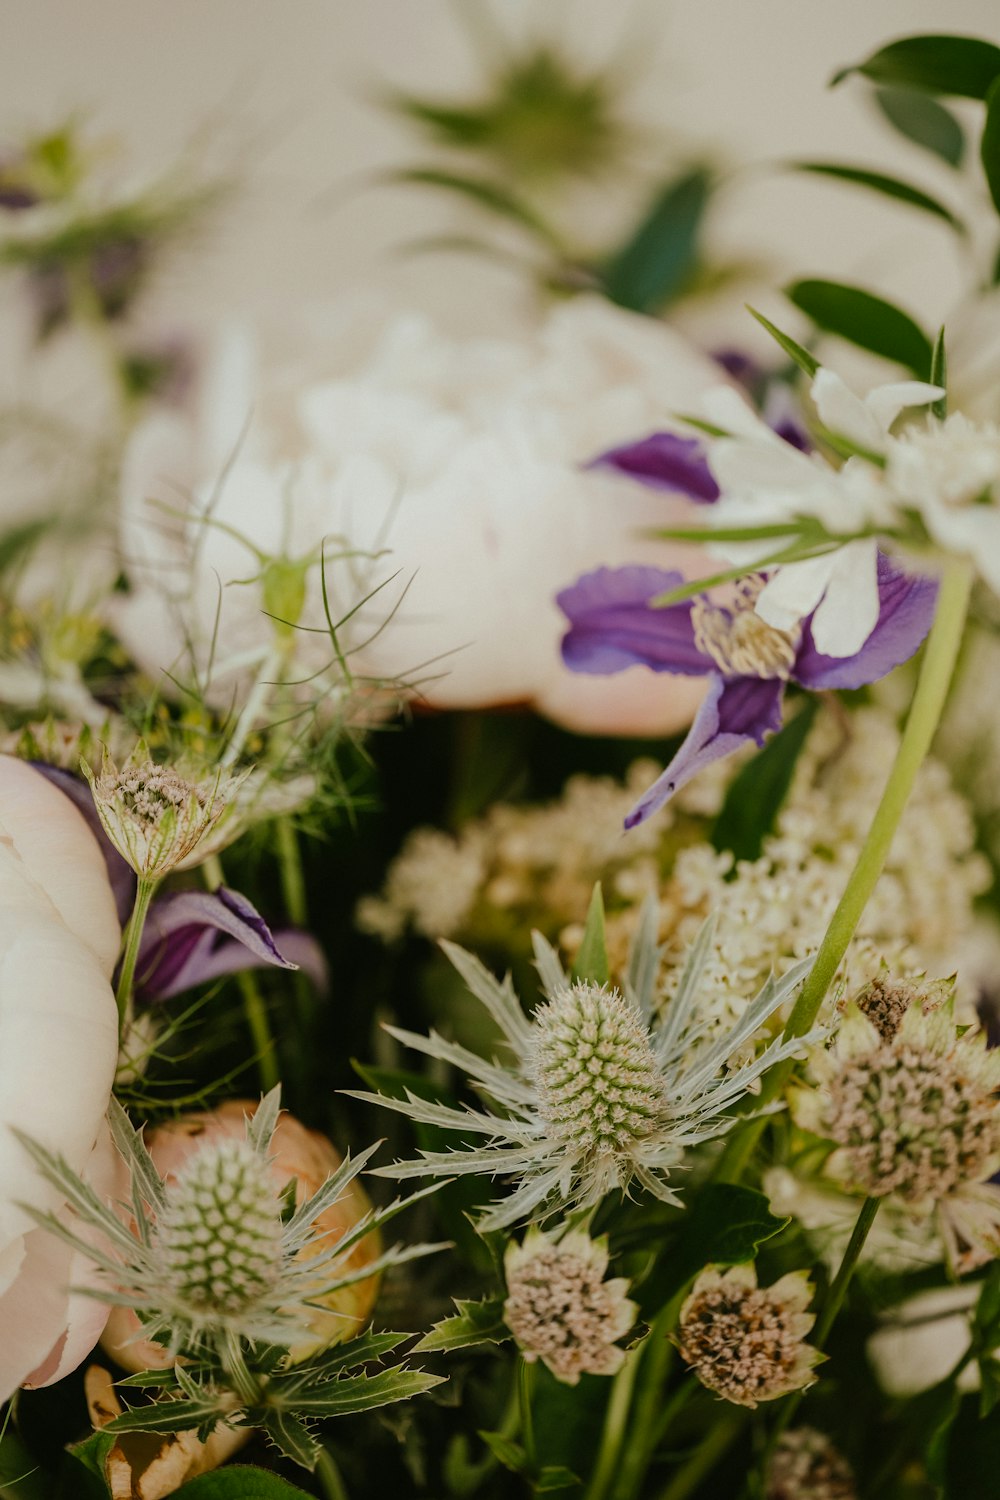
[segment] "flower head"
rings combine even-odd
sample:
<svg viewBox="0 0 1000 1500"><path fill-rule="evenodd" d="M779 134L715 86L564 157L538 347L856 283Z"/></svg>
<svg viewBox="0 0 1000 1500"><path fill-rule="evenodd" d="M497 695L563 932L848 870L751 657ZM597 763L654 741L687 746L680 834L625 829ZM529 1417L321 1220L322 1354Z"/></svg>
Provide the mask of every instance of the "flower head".
<svg viewBox="0 0 1000 1500"><path fill-rule="evenodd" d="M638 1185L666 1203L679 1201L669 1178L687 1149L724 1134L734 1122L730 1109L772 1063L801 1049L801 1041L778 1041L734 1068L726 1065L793 992L808 965L799 963L780 979L769 980L731 1028L707 1043L697 1011L699 982L711 948L711 923L707 923L692 949L673 1000L662 1018L653 1017L658 963L655 910L650 903L636 934L629 973L623 994L604 985L568 982L549 943L535 933L536 958L547 998L528 1019L507 981L501 984L473 957L450 944L442 945L471 990L501 1028L512 1057L510 1063L489 1062L433 1033L427 1037L389 1027L390 1034L412 1048L460 1067L496 1107L479 1110L453 1108L408 1096L357 1095L438 1127L486 1137L482 1148L423 1153L419 1159L377 1169L383 1175L409 1177L474 1173L514 1180L516 1190L488 1210L479 1227L489 1230L572 1205L590 1206L612 1190Z"/></svg>
<svg viewBox="0 0 1000 1500"><path fill-rule="evenodd" d="M622 1278L603 1280L609 1262L606 1239L592 1240L584 1233L572 1230L556 1237L531 1227L520 1246L512 1241L504 1255L508 1294L503 1317L528 1363L541 1359L557 1379L574 1386L582 1373L609 1375L619 1370L626 1353L615 1343L633 1324L637 1306L627 1298L628 1282Z"/></svg>
<svg viewBox="0 0 1000 1500"><path fill-rule="evenodd" d="M209 780L189 781L172 768L152 761L141 741L120 770L106 754L99 775L84 762L80 763L90 785L101 822L111 843L140 877L157 879L184 865L193 855L207 856L209 837L226 814L241 778L232 778L219 771Z"/></svg>
<svg viewBox="0 0 1000 1500"><path fill-rule="evenodd" d="M857 1493L851 1467L824 1434L810 1427L800 1427L788 1431L781 1436L768 1466L764 1500L856 1500Z"/></svg>
<svg viewBox="0 0 1000 1500"><path fill-rule="evenodd" d="M597 569L560 593L556 599L571 625L562 642L563 661L575 671L604 676L639 664L657 673L709 676L709 688L688 735L675 757L626 817L626 828L644 821L700 770L751 741L761 746L767 734L780 728L785 687L789 680L811 690L858 687L877 680L915 653L931 625L937 588L931 579L905 575L883 555L873 556L877 599L876 620L855 652L836 658L823 654L817 643L814 617L791 618L779 627L762 617L759 606L771 585L760 573L742 580L725 606L700 597L662 606L655 601L682 582L680 575L645 566Z"/></svg>
<svg viewBox="0 0 1000 1500"><path fill-rule="evenodd" d="M752 1408L762 1401L775 1399L812 1382L812 1369L823 1355L803 1341L815 1319L806 1310L812 1298L812 1288L804 1271L790 1273L768 1288L759 1288L753 1265L739 1265L722 1272L710 1267L700 1274L680 1311L679 1350L704 1385L735 1404Z"/></svg>

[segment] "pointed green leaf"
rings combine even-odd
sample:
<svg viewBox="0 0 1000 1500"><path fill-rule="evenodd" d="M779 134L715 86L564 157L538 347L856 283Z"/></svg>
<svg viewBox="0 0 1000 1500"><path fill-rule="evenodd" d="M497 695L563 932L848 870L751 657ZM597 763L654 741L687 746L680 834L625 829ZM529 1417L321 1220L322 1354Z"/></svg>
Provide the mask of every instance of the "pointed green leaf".
<svg viewBox="0 0 1000 1500"><path fill-rule="evenodd" d="M593 889L583 938L572 971L572 978L598 985L607 985L609 978L609 969L606 945L605 917L601 884L597 882Z"/></svg>
<svg viewBox="0 0 1000 1500"><path fill-rule="evenodd" d="M947 382L948 378L946 345L945 340L945 329L943 324L933 347L930 374L930 383L939 386L945 390L946 394L932 404L930 410L936 418L943 421L947 417Z"/></svg>
<svg viewBox="0 0 1000 1500"><path fill-rule="evenodd" d="M933 350L930 339L911 317L893 304L860 288L832 281L809 279L794 282L785 288L785 295L821 328L877 355L904 365L919 379L924 380L929 376Z"/></svg>
<svg viewBox="0 0 1000 1500"><path fill-rule="evenodd" d="M175 1494L178 1500L312 1500L306 1492L270 1471L250 1466L235 1465L199 1477L183 1485Z"/></svg>
<svg viewBox="0 0 1000 1500"><path fill-rule="evenodd" d="M984 1356L978 1361L981 1380L979 1412L981 1418L985 1418L1000 1402L1000 1360L992 1356Z"/></svg>
<svg viewBox="0 0 1000 1500"><path fill-rule="evenodd" d="M413 1353L437 1351L449 1351L486 1342L499 1343L509 1336L503 1321L503 1303L501 1299L489 1299L478 1302L455 1299L457 1313L440 1321L414 1346Z"/></svg>
<svg viewBox="0 0 1000 1500"><path fill-rule="evenodd" d="M580 1484L580 1478L568 1468L560 1465L546 1465L541 1468L533 1484L535 1494L545 1494L563 1490Z"/></svg>
<svg viewBox="0 0 1000 1500"><path fill-rule="evenodd" d="M981 140L980 156L992 200L998 212L1000 212L1000 77L997 78L987 95L986 102L986 117Z"/></svg>
<svg viewBox="0 0 1000 1500"><path fill-rule="evenodd" d="M556 238L551 228L530 205L505 186L486 178L473 177L432 167L403 169L389 174L387 180L391 182L438 188L469 201L481 208L531 231L552 247L556 247Z"/></svg>
<svg viewBox="0 0 1000 1500"><path fill-rule="evenodd" d="M522 1446L498 1432L481 1431L479 1435L502 1465L515 1473L524 1473L528 1466L526 1452Z"/></svg>
<svg viewBox="0 0 1000 1500"><path fill-rule="evenodd" d="M261 1425L268 1436L284 1457L311 1471L316 1467L321 1451L320 1444L303 1422L289 1412L270 1409L261 1419Z"/></svg>
<svg viewBox="0 0 1000 1500"><path fill-rule="evenodd" d="M102 1430L107 1433L128 1432L148 1432L164 1434L197 1428L213 1418L220 1417L226 1413L219 1399L207 1397L199 1400L176 1400L137 1407L123 1413L106 1424Z"/></svg>
<svg viewBox="0 0 1000 1500"><path fill-rule="evenodd" d="M760 856L765 836L772 831L777 815L789 789L797 761L817 711L819 699L810 696L796 715L739 771L730 786L713 828L711 842L717 850L730 850L736 859L755 860Z"/></svg>
<svg viewBox="0 0 1000 1500"><path fill-rule="evenodd" d="M795 170L838 179L867 189L925 211L950 224L953 229L962 234L966 233L966 226L942 203L913 185L887 175L844 164L809 161L801 161L788 164Z"/></svg>
<svg viewBox="0 0 1000 1500"><path fill-rule="evenodd" d="M697 265L699 232L712 189L712 176L705 168L698 168L665 185L629 240L605 265L601 279L607 296L619 305L638 312L657 312L678 296Z"/></svg>
<svg viewBox="0 0 1000 1500"><path fill-rule="evenodd" d="M994 1262L982 1284L974 1315L973 1326L978 1346L990 1353L1000 1342L1000 1262Z"/></svg>
<svg viewBox="0 0 1000 1500"><path fill-rule="evenodd" d="M395 1368L373 1375L362 1374L342 1377L311 1393L305 1391L295 1397L295 1410L303 1415L329 1417L369 1410L416 1396L442 1383L444 1378L423 1371Z"/></svg>
<svg viewBox="0 0 1000 1500"><path fill-rule="evenodd" d="M819 362L811 354L788 335L783 332L762 314L748 304L747 309L752 315L779 345L792 361L811 380L820 368Z"/></svg>
<svg viewBox="0 0 1000 1500"><path fill-rule="evenodd" d="M930 93L983 99L1000 71L1000 48L992 43L971 37L950 35L917 35L898 40L878 50L863 62L843 68L830 80L834 86L852 73L858 73L878 83L924 90Z"/></svg>
<svg viewBox="0 0 1000 1500"><path fill-rule="evenodd" d="M966 145L963 127L953 113L932 96L909 88L884 87L875 89L874 100L887 121L906 139L937 156L956 169L961 165Z"/></svg>

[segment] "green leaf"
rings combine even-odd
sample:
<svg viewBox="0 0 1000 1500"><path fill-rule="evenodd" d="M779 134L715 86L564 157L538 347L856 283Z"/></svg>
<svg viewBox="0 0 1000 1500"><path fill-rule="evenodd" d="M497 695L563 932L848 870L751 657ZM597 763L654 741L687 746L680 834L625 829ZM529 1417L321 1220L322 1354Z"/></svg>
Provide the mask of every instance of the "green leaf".
<svg viewBox="0 0 1000 1500"><path fill-rule="evenodd" d="M466 176L436 168L407 168L389 174L387 180L396 183L437 188L467 200L495 215L529 230L554 248L558 248L556 237L550 227L534 210L531 206L506 187L487 178Z"/></svg>
<svg viewBox="0 0 1000 1500"><path fill-rule="evenodd" d="M979 1413L981 1418L985 1418L1000 1402L1000 1360L992 1356L983 1356L979 1361L979 1367L981 1380Z"/></svg>
<svg viewBox="0 0 1000 1500"><path fill-rule="evenodd" d="M794 282L785 288L785 295L821 328L871 352L906 366L920 380L928 379L932 358L932 341L912 318L896 306L860 288L826 280L810 279Z"/></svg>
<svg viewBox="0 0 1000 1500"><path fill-rule="evenodd" d="M15 1430L8 1415L4 1423L0 1425L0 1500L44 1500L49 1493L49 1484L45 1473Z"/></svg>
<svg viewBox="0 0 1000 1500"><path fill-rule="evenodd" d="M937 94L983 99L1000 71L1000 48L990 42L964 36L944 35L917 35L898 40L878 50L863 62L840 69L830 82L835 85L851 74L858 73L878 83L901 86Z"/></svg>
<svg viewBox="0 0 1000 1500"><path fill-rule="evenodd" d="M499 1432L481 1431L479 1435L502 1465L515 1473L524 1473L527 1466L527 1456L523 1447Z"/></svg>
<svg viewBox="0 0 1000 1500"><path fill-rule="evenodd" d="M578 1485L582 1481L570 1469L559 1465L546 1465L541 1468L534 1482L533 1487L536 1494L543 1494L558 1491Z"/></svg>
<svg viewBox="0 0 1000 1500"><path fill-rule="evenodd" d="M910 184L888 175L844 164L809 161L800 161L789 164L792 169L818 175L832 177L867 189L925 211L946 222L961 235L967 233L966 226L941 202Z"/></svg>
<svg viewBox="0 0 1000 1500"><path fill-rule="evenodd" d="M953 113L931 96L908 88L885 87L876 89L874 95L875 101L885 118L906 139L939 157L951 166L957 168L961 165L966 145L963 127Z"/></svg>
<svg viewBox="0 0 1000 1500"><path fill-rule="evenodd" d="M994 1262L984 1280L976 1306L973 1322L973 1327L978 1347L990 1353L1000 1342L1000 1262Z"/></svg>
<svg viewBox="0 0 1000 1500"><path fill-rule="evenodd" d="M301 1392L295 1396L295 1410L305 1416L329 1417L373 1409L419 1395L444 1382L444 1377L404 1368L393 1368L374 1375L357 1375L341 1377L313 1393Z"/></svg>
<svg viewBox="0 0 1000 1500"><path fill-rule="evenodd" d="M815 376L820 367L819 363L811 354L788 335L783 332L762 314L748 304L747 309L805 375L811 379Z"/></svg>
<svg viewBox="0 0 1000 1500"><path fill-rule="evenodd" d="M734 1265L754 1259L760 1245L778 1234L791 1220L774 1216L764 1193L735 1184L710 1183L706 1185L682 1220L680 1235L671 1259L671 1280L678 1289L709 1264Z"/></svg>
<svg viewBox="0 0 1000 1500"><path fill-rule="evenodd" d="M606 945L605 918L601 884L597 882L594 887L589 907L585 930L572 972L572 978L604 986L609 980L609 968Z"/></svg>
<svg viewBox="0 0 1000 1500"><path fill-rule="evenodd" d="M986 117L980 145L980 156L990 193L995 207L1000 213L1000 77L991 87L986 99Z"/></svg>
<svg viewBox="0 0 1000 1500"><path fill-rule="evenodd" d="M251 1466L236 1465L201 1476L187 1483L175 1492L179 1500L310 1500L310 1496L304 1491L269 1471Z"/></svg>
<svg viewBox="0 0 1000 1500"><path fill-rule="evenodd" d="M449 1351L486 1342L499 1343L509 1336L503 1321L503 1301L499 1299L488 1299L478 1302L455 1299L457 1313L438 1322L414 1347L412 1352Z"/></svg>
<svg viewBox="0 0 1000 1500"><path fill-rule="evenodd" d="M788 792L798 758L818 708L818 698L809 697L795 716L740 770L730 786L712 831L712 844L718 850L731 850L736 859L755 860L761 855L764 838L773 828L777 814Z"/></svg>
<svg viewBox="0 0 1000 1500"><path fill-rule="evenodd" d="M667 185L656 198L628 242L611 257L604 267L601 277L606 295L618 305L639 312L657 312L678 296L694 271L697 262L699 231L712 188L712 177L705 168L697 168Z"/></svg>
<svg viewBox="0 0 1000 1500"><path fill-rule="evenodd" d="M152 1432L166 1435L171 1433L198 1428L215 1418L224 1415L224 1407L219 1398L208 1397L197 1400L175 1400L137 1407L123 1413L106 1424L102 1431L111 1434L122 1432Z"/></svg>
<svg viewBox="0 0 1000 1500"><path fill-rule="evenodd" d="M933 347L930 374L930 383L939 386L947 392L947 356L945 338L945 328L943 324ZM947 416L947 393L930 405L931 413L942 422Z"/></svg>
<svg viewBox="0 0 1000 1500"><path fill-rule="evenodd" d="M925 1440L924 1455L928 1478L936 1485L944 1485L947 1471L949 1443L954 1422L959 1410L961 1398L956 1388L951 1387L925 1429Z"/></svg>
<svg viewBox="0 0 1000 1500"><path fill-rule="evenodd" d="M320 1454L320 1444L303 1422L290 1412L271 1409L261 1418L261 1425L268 1436L284 1457L311 1471L316 1467Z"/></svg>

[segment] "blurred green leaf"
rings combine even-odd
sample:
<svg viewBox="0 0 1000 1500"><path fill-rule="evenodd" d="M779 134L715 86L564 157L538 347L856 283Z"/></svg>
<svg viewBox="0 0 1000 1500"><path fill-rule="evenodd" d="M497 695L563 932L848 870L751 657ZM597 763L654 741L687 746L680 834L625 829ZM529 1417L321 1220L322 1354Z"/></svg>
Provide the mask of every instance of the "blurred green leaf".
<svg viewBox="0 0 1000 1500"><path fill-rule="evenodd" d="M612 256L603 268L602 281L606 295L616 304L635 311L649 313L658 311L678 296L694 274L698 261L699 232L712 189L712 177L706 168L697 168L668 184L659 194L626 244Z"/></svg>
<svg viewBox="0 0 1000 1500"><path fill-rule="evenodd" d="M947 357L944 326L942 326L935 342L932 354L929 382L947 390ZM931 407L932 414L939 420L944 420L947 414L947 394L934 402Z"/></svg>
<svg viewBox="0 0 1000 1500"><path fill-rule="evenodd" d="M739 772L730 785L712 831L712 844L718 850L730 850L737 859L754 860L760 856L765 836L772 831L777 814L788 792L798 758L818 708L818 698L810 697L790 721Z"/></svg>
<svg viewBox="0 0 1000 1500"><path fill-rule="evenodd" d="M609 980L609 968L606 945L605 916L601 883L597 882L594 887L589 907L584 935L572 971L572 978L598 985L606 985Z"/></svg>
<svg viewBox="0 0 1000 1500"><path fill-rule="evenodd" d="M433 167L403 169L390 173L385 180L389 182L436 188L466 200L498 217L527 229L554 248L559 248L555 233L542 217L524 200L508 188L490 179L470 176Z"/></svg>
<svg viewBox="0 0 1000 1500"><path fill-rule="evenodd" d="M986 117L980 147L980 156L990 193L995 207L1000 213L1000 78L998 78L989 91L986 101Z"/></svg>
<svg viewBox="0 0 1000 1500"><path fill-rule="evenodd" d="M874 98L884 117L906 139L939 157L952 167L958 168L962 162L966 145L963 127L952 112L930 95L907 88L884 87L875 89Z"/></svg>
<svg viewBox="0 0 1000 1500"><path fill-rule="evenodd" d="M852 73L858 73L876 82L924 90L931 93L983 99L1000 71L1000 48L990 42L967 36L941 35L917 35L901 39L879 49L863 62L842 68L832 77L831 84L836 85Z"/></svg>
<svg viewBox="0 0 1000 1500"><path fill-rule="evenodd" d="M307 1493L267 1470L243 1465L237 1465L200 1476L175 1491L180 1500L311 1500Z"/></svg>
<svg viewBox="0 0 1000 1500"><path fill-rule="evenodd" d="M775 1216L771 1211L768 1199L763 1193L735 1184L709 1183L702 1190L681 1222L679 1236L671 1256L669 1270L674 1289L678 1290L709 1264L733 1265L753 1260L760 1246L780 1232L791 1220Z"/></svg>
<svg viewBox="0 0 1000 1500"><path fill-rule="evenodd" d="M505 1467L515 1473L524 1473L527 1467L527 1456L523 1447L499 1432L481 1431L479 1435L500 1463Z"/></svg>
<svg viewBox="0 0 1000 1500"><path fill-rule="evenodd" d="M830 177L863 187L882 195L923 210L946 222L961 235L967 232L965 225L944 205L926 193L910 184L888 175L844 164L812 161L798 161L789 164L793 169L817 175Z"/></svg>
<svg viewBox="0 0 1000 1500"><path fill-rule="evenodd" d="M974 1315L973 1326L978 1346L985 1350L990 1351L1000 1343L1000 1263L995 1262L983 1282Z"/></svg>
<svg viewBox="0 0 1000 1500"><path fill-rule="evenodd" d="M754 308L748 305L748 310L752 315L779 345L792 361L811 380L820 368L819 362L805 349Z"/></svg>
<svg viewBox="0 0 1000 1500"><path fill-rule="evenodd" d="M14 1429L8 1416L0 1426L0 1500L45 1500L50 1493L49 1483L46 1475Z"/></svg>
<svg viewBox="0 0 1000 1500"><path fill-rule="evenodd" d="M981 1379L979 1413L981 1418L987 1417L1000 1402L1000 1360L992 1356L985 1356L979 1360L980 1381Z"/></svg>
<svg viewBox="0 0 1000 1500"><path fill-rule="evenodd" d="M893 304L860 288L821 279L799 280L785 288L785 293L794 304L826 332L834 334L864 349L905 366L921 381L929 378L933 349L930 338L911 317Z"/></svg>
<svg viewBox="0 0 1000 1500"><path fill-rule="evenodd" d="M545 1494L563 1490L581 1484L578 1476L565 1466L545 1465L539 1472L534 1482L533 1487L536 1494Z"/></svg>

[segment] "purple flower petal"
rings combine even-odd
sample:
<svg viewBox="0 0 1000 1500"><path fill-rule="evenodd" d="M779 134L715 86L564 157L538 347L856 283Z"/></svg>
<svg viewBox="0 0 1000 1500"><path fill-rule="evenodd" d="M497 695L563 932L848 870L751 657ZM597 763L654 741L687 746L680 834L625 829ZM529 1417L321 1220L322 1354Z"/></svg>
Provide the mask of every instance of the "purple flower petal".
<svg viewBox="0 0 1000 1500"><path fill-rule="evenodd" d="M124 927L133 909L136 887L136 875L107 837L97 812L89 786L82 778L67 770L41 761L30 761L31 765L62 791L76 806L99 844L116 904L120 924Z"/></svg>
<svg viewBox="0 0 1000 1500"><path fill-rule="evenodd" d="M613 469L650 487L682 495L699 503L709 503L718 499L720 491L706 461L702 444L698 439L679 436L668 432L656 432L636 442L620 446L601 454L587 467L604 467Z"/></svg>
<svg viewBox="0 0 1000 1500"><path fill-rule="evenodd" d="M778 730L782 722L782 703L785 685L782 680L745 677L727 679L715 674L686 739L671 763L627 815L624 827L631 828L644 821L662 806L678 789L709 764L728 755L750 740L762 746L766 733Z"/></svg>
<svg viewBox="0 0 1000 1500"><path fill-rule="evenodd" d="M601 568L582 576L577 582L557 595L557 602L571 623L562 641L562 658L572 671L594 675L609 675L641 663L656 672L701 676L711 671L714 664L695 646L690 600L659 608L649 602L684 581L681 574L649 566L633 565L615 569Z"/></svg>
<svg viewBox="0 0 1000 1500"><path fill-rule="evenodd" d="M282 947L252 904L240 894L221 886L215 893L181 892L157 899L151 907L143 933L137 966L137 989L144 999L167 999L190 988L251 967L274 966L288 969L303 968L322 990L326 982L326 966L320 948L308 934L291 931L282 935Z"/></svg>
<svg viewBox="0 0 1000 1500"><path fill-rule="evenodd" d="M914 654L930 629L936 605L938 583L929 577L904 573L880 552L877 559L880 614L874 629L856 654L847 658L835 658L824 655L816 650L808 622L794 669L794 677L803 686L814 690L859 687L878 680Z"/></svg>

